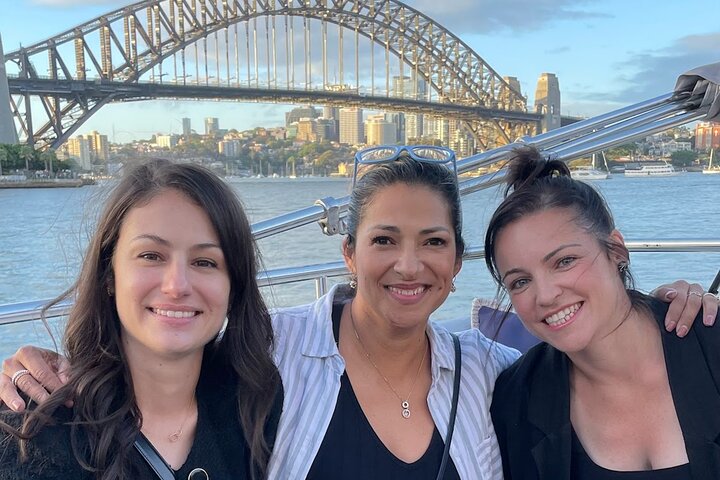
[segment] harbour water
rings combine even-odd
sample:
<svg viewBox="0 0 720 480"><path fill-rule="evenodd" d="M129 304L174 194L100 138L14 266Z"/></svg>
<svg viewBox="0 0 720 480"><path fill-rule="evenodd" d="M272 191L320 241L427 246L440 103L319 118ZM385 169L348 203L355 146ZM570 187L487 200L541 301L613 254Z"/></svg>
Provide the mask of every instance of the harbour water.
<svg viewBox="0 0 720 480"><path fill-rule="evenodd" d="M40 189L0 190L0 304L52 298L72 283L94 222L94 217L109 186L97 185L74 189ZM720 239L720 177L688 172L677 177L655 178L625 178L621 175L595 183L607 199L615 216L617 225L627 240L672 239ZM246 179L232 184L243 201L252 221L260 221L293 209L309 206L318 198L332 196L338 198L348 194L348 179L315 178L281 179ZM632 254L632 268L640 289L648 290L663 282L681 278L700 283L707 287L720 267L720 253L638 253ZM341 238L324 236L317 225L311 225L258 242L266 269L340 260ZM482 261L466 262L456 282L458 289L435 315L436 320L468 316L472 297L494 297L495 289ZM463 199L464 235L468 245L481 245L487 220L500 199L501 192L496 188L476 193ZM0 359L24 343L52 345L40 321L29 324L0 326ZM314 299L314 283L265 289L266 299L271 306L278 307L306 302ZM52 323L56 334L60 324Z"/></svg>

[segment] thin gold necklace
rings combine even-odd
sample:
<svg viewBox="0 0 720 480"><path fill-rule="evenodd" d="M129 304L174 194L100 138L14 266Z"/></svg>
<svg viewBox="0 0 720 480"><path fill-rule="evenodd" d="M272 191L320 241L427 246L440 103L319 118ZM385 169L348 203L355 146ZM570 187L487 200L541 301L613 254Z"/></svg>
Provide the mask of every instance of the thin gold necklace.
<svg viewBox="0 0 720 480"><path fill-rule="evenodd" d="M190 407L184 419L176 431L168 435L168 439L171 443L175 443L180 439L183 433L183 429L193 410L193 404L195 399L193 395L191 400Z"/></svg>
<svg viewBox="0 0 720 480"><path fill-rule="evenodd" d="M381 371L371 357L369 353L363 344L358 334L355 324L351 304L350 309L350 319L355 336L366 357L377 372L396 397L400 400L402 409L401 414L404 419L409 419L411 415L409 400L419 377L420 372L424 363L425 358L427 354L427 343L420 363L415 378L405 400L398 393L387 378Z"/></svg>

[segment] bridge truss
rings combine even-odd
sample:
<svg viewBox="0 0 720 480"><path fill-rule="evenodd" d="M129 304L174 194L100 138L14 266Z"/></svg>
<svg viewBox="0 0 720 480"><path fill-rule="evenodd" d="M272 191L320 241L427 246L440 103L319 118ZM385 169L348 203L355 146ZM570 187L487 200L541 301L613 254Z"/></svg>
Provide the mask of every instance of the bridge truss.
<svg viewBox="0 0 720 480"><path fill-rule="evenodd" d="M93 114L108 103L163 98L188 99L216 99L292 103L309 103L342 106L352 105L385 110L421 113L448 118L472 134L481 149L497 146L536 131L539 115L527 112L526 99L462 41L426 15L396 0L146 0L118 9L47 40L6 54L11 107L21 140L40 148L59 147Z"/></svg>

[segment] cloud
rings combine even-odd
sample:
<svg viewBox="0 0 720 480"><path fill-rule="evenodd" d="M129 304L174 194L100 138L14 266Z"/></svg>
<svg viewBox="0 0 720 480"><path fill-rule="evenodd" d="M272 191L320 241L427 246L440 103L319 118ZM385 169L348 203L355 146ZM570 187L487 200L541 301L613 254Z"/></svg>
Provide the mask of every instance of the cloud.
<svg viewBox="0 0 720 480"><path fill-rule="evenodd" d="M594 4L597 0L482 0L453 0L449 2L439 2L435 0L407 0L408 4L432 18L456 34L469 33L483 34L502 31L519 32L530 30L538 30L547 25L564 20L579 20L608 17L608 15L581 8L583 4Z"/></svg>
<svg viewBox="0 0 720 480"><path fill-rule="evenodd" d="M621 62L614 64L618 71L632 72L615 78L621 88L613 92L591 93L586 92L580 98L591 101L606 101L624 103L636 102L672 91L678 76L686 71L698 66L718 61L717 45L720 45L720 31L711 33L685 36L678 39L668 47L653 51L638 52Z"/></svg>

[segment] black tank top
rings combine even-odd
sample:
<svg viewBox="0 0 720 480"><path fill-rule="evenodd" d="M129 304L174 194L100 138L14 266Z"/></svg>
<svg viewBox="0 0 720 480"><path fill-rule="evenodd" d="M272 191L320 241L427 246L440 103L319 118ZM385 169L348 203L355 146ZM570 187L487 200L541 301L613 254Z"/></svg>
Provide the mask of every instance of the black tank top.
<svg viewBox="0 0 720 480"><path fill-rule="evenodd" d="M606 469L600 466L596 465L586 452L573 428L572 430L572 445L571 478L579 480L690 480L691 476L690 465L686 464L673 467L656 470L642 471L617 471Z"/></svg>
<svg viewBox="0 0 720 480"><path fill-rule="evenodd" d="M347 374L343 373L337 403L328 429L308 475L306 480L333 480L337 479L350 480L436 480L444 449L444 443L439 431L435 428L428 448L421 458L412 463L407 463L394 456L384 445L372 428L358 402ZM343 305L334 305L332 314L335 342L339 341L339 325ZM444 480L459 480L459 474L450 458L445 471Z"/></svg>

